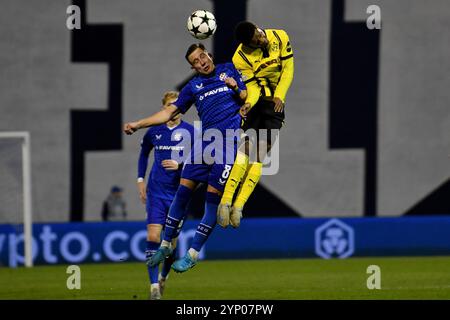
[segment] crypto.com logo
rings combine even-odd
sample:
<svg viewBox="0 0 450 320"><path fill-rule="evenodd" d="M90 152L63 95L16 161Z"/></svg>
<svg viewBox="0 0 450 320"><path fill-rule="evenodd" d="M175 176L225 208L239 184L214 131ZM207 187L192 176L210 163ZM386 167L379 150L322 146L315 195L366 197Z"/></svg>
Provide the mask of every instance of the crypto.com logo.
<svg viewBox="0 0 450 320"><path fill-rule="evenodd" d="M346 258L350 256L354 253L354 232L352 227L336 219L331 219L316 229L315 234L315 250L317 255L325 259L336 258Z"/></svg>

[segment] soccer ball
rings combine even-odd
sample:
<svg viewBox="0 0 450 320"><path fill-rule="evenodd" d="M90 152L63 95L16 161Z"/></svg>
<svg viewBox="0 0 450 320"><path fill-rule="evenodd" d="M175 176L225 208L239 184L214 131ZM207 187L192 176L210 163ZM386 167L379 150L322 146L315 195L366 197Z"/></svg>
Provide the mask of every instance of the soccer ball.
<svg viewBox="0 0 450 320"><path fill-rule="evenodd" d="M215 33L217 27L216 20L214 16L211 12L204 10L197 10L190 15L187 21L187 28L191 35L197 39L202 40L206 39Z"/></svg>

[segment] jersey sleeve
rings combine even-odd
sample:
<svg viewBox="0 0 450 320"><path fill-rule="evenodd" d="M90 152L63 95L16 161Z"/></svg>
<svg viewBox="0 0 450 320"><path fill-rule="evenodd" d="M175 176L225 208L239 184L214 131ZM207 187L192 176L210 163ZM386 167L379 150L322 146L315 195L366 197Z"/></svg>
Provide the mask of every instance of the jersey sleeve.
<svg viewBox="0 0 450 320"><path fill-rule="evenodd" d="M146 173L148 164L148 158L150 153L154 146L152 142L151 141L150 134L150 130L148 130L146 134L144 136L141 142L141 148L138 161L138 178L145 178Z"/></svg>
<svg viewBox="0 0 450 320"><path fill-rule="evenodd" d="M234 55L232 60L235 67L242 75L242 80L246 86L247 94L247 98L245 103L249 103L252 108L258 100L260 95L261 89L256 80L256 78L253 72L253 68L249 60L245 56L239 46Z"/></svg>
<svg viewBox="0 0 450 320"><path fill-rule="evenodd" d="M281 72L280 79L275 91L274 96L280 98L284 102L288 90L292 82L294 74L294 62L293 51L292 47L290 43L289 37L285 31L279 29L278 33L281 39L281 53L280 58L282 67Z"/></svg>
<svg viewBox="0 0 450 320"><path fill-rule="evenodd" d="M190 83L189 83L184 86L179 95L177 100L173 103L180 111L180 112L184 114L192 105L195 101L195 97L192 91Z"/></svg>

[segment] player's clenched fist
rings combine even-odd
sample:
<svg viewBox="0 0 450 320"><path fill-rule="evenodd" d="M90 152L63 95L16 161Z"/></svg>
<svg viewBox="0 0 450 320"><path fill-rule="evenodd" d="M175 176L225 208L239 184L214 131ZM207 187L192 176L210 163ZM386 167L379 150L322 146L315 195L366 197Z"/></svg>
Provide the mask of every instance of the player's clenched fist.
<svg viewBox="0 0 450 320"><path fill-rule="evenodd" d="M129 123L125 123L123 129L126 134L130 135L137 131L138 129L137 123L135 122L131 122Z"/></svg>
<svg viewBox="0 0 450 320"><path fill-rule="evenodd" d="M251 109L251 105L248 103L244 103L246 104L242 105L239 112L242 117L245 118L246 118L247 115L250 109Z"/></svg>
<svg viewBox="0 0 450 320"><path fill-rule="evenodd" d="M178 162L174 160L170 159L166 159L161 162L162 167L166 169L167 170L171 171L178 170L179 166Z"/></svg>
<svg viewBox="0 0 450 320"><path fill-rule="evenodd" d="M224 81L226 85L230 88L234 90L237 88L237 83L235 79L231 77L227 77Z"/></svg>

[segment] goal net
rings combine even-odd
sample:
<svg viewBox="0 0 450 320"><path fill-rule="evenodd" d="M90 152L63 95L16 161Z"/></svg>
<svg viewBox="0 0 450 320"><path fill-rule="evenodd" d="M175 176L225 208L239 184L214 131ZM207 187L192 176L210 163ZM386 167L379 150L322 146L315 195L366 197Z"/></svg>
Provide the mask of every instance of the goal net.
<svg viewBox="0 0 450 320"><path fill-rule="evenodd" d="M24 239L24 244L25 266L32 267L32 253L31 249L32 237L31 187L30 145L30 137L28 132L0 132L0 224L11 224L16 226L19 234L23 233Z"/></svg>

